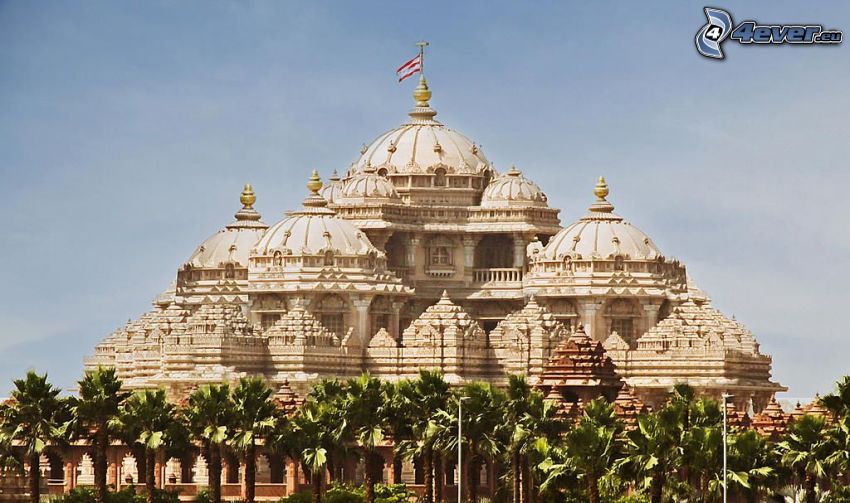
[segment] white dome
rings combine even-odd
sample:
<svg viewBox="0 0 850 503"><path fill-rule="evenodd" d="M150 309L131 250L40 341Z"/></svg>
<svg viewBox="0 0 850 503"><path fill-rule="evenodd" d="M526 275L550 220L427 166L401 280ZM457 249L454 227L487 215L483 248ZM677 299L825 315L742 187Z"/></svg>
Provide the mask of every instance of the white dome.
<svg viewBox="0 0 850 503"><path fill-rule="evenodd" d="M428 104L431 94L422 78L414 94L417 106L409 113L410 120L404 124L381 135L370 144L361 150L361 156L352 165L349 174L362 172L368 167L374 167L379 174L424 174L433 173L440 167L448 174L481 174L490 169L490 164L478 145L464 135L445 126L434 119L436 112Z"/></svg>
<svg viewBox="0 0 850 503"><path fill-rule="evenodd" d="M508 172L491 181L484 191L480 205L485 208L496 208L514 206L547 206L547 198L539 186L530 180L526 179L520 171L513 167Z"/></svg>
<svg viewBox="0 0 850 503"><path fill-rule="evenodd" d="M304 208L299 211L288 212L285 218L268 229L261 239L255 245L252 255L272 256L277 252L288 256L319 255L329 251L341 255L357 255L364 256L372 254L379 254L378 250L372 245L364 233L347 220L337 217L335 212L326 207L327 201L317 194L322 185L314 171L314 180L317 184L310 187L313 192L304 202Z"/></svg>
<svg viewBox="0 0 850 503"><path fill-rule="evenodd" d="M368 167L361 173L355 174L345 182L336 201L354 202L361 201L396 201L401 199L392 183L385 177L377 174L374 167Z"/></svg>
<svg viewBox="0 0 850 503"><path fill-rule="evenodd" d="M260 220L261 215L252 208L256 198L249 183L244 189L241 195L241 200L243 207L235 216L236 220L208 238L200 245L186 263L195 268L220 268L229 262L243 267L248 267L248 258L251 250L269 226Z"/></svg>
<svg viewBox="0 0 850 503"><path fill-rule="evenodd" d="M595 191L598 199L590 208L590 214L563 229L552 238L540 254L541 260L560 260L568 256L574 257L610 259L619 256L629 259L654 260L664 255L647 235L613 212L614 207L605 199L609 188L601 176Z"/></svg>
<svg viewBox="0 0 850 503"><path fill-rule="evenodd" d="M339 177L335 169L329 179L329 183L322 188L319 193L329 204L334 204L340 197L344 183Z"/></svg>

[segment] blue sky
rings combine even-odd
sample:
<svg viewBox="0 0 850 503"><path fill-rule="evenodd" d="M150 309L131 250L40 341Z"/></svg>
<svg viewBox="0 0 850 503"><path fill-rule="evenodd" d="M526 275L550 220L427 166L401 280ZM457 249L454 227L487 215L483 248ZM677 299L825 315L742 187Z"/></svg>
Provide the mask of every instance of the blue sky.
<svg viewBox="0 0 850 503"><path fill-rule="evenodd" d="M675 1L661 3L471 2L29 2L0 0L0 256L4 269L0 300L0 395L29 368L48 371L56 383L70 387L81 372L81 359L111 330L147 310L153 297L170 283L177 268L203 239L233 218L242 184L253 182L265 221L272 222L301 201L308 170L343 170L355 159L360 145L401 122L411 105L412 81L398 85L393 69L415 53L415 40L431 41L426 66L440 120L476 140L500 170L515 164L544 188L566 224L584 214L597 175L606 175L617 211L650 235L668 256L680 258L717 307L747 324L774 359L774 376L800 398L829 390L837 377L850 372L847 295L850 280L849 183L850 58L846 47L745 47L726 44L727 61L711 61L697 55L692 38L705 21L701 4ZM767 23L820 23L850 31L850 5L842 2L724 2L736 20L754 19Z"/></svg>

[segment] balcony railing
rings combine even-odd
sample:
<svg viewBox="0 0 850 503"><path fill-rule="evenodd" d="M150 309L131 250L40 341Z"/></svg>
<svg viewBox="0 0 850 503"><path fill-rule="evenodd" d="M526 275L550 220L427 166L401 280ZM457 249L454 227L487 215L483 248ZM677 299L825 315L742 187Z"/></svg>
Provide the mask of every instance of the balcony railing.
<svg viewBox="0 0 850 503"><path fill-rule="evenodd" d="M521 268L487 268L483 269L473 269L473 281L476 283L510 283L521 282L523 277L523 273Z"/></svg>

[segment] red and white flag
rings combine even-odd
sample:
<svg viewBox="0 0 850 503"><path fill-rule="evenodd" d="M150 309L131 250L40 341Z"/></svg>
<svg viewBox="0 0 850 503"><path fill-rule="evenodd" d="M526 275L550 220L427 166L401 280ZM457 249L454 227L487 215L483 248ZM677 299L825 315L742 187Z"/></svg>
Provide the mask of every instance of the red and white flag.
<svg viewBox="0 0 850 503"><path fill-rule="evenodd" d="M421 54L420 54L405 63L397 69L397 75L399 78L399 83L416 73L421 71Z"/></svg>

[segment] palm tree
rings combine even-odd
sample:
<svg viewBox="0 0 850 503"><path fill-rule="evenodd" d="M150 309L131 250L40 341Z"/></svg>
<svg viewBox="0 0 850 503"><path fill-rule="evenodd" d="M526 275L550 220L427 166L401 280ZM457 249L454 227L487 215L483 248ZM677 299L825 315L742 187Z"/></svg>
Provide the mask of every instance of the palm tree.
<svg viewBox="0 0 850 503"><path fill-rule="evenodd" d="M753 430L748 430L729 436L728 481L732 490L742 495L748 503L755 503L761 495L762 488L776 475L775 460L765 438Z"/></svg>
<svg viewBox="0 0 850 503"><path fill-rule="evenodd" d="M845 376L836 383L834 392L821 397L821 404L831 412L836 419L850 415L850 376Z"/></svg>
<svg viewBox="0 0 850 503"><path fill-rule="evenodd" d="M776 445L777 451L780 455L782 464L794 471L803 482L807 503L813 503L817 502L816 491L819 480L827 476L827 460L830 454L830 443L826 436L826 424L823 416L805 415L792 423L784 440Z"/></svg>
<svg viewBox="0 0 850 503"><path fill-rule="evenodd" d="M221 503L221 497L222 447L228 439L234 416L234 407L230 395L230 388L227 384L203 386L192 393L189 397L185 413L187 423L193 438L201 443L204 451L208 456L208 465L210 496L211 503Z"/></svg>
<svg viewBox="0 0 850 503"><path fill-rule="evenodd" d="M392 428L394 437L397 441L397 453L403 457L418 455L422 461L424 476L424 486L423 503L433 503L435 494L435 486L441 486L434 483L435 460L434 447L434 438L428 435L428 425L435 411L445 409L451 394L449 385L439 371L420 370L419 377L414 380L404 380L397 383L391 404L393 421ZM436 496L441 499L442 494Z"/></svg>
<svg viewBox="0 0 850 503"><path fill-rule="evenodd" d="M343 402L346 420L345 436L354 440L363 453L365 466L365 503L374 503L375 499L374 489L378 470L383 461L378 452L378 448L383 442L385 434L388 430L388 419L389 405L387 399L386 385L380 380L366 373L357 378L349 379L346 384L346 394Z"/></svg>
<svg viewBox="0 0 850 503"><path fill-rule="evenodd" d="M156 486L155 480L156 466L156 458L165 448L176 444L182 436L179 432L181 425L176 414L176 407L167 401L165 390L140 390L131 395L122 405L119 416L112 422L116 430L124 432L125 440L129 446L137 445L142 455L136 457L139 466L143 466L144 479L147 503L153 503Z"/></svg>
<svg viewBox="0 0 850 503"><path fill-rule="evenodd" d="M38 503L40 496L40 457L50 445L61 443L64 438L62 425L67 419L67 401L58 397L61 390L52 386L47 380L47 373L41 376L30 370L24 379L15 380L11 399L0 407L0 442L4 445L19 444L28 463L28 477L31 503Z"/></svg>
<svg viewBox="0 0 850 503"><path fill-rule="evenodd" d="M600 503L599 483L602 478L620 457L622 449L620 436L623 431L623 425L617 418L614 411L614 406L603 399L595 399L588 404L578 425L567 433L565 439L566 448L570 455L568 462L583 479L587 490L588 500L592 503Z"/></svg>
<svg viewBox="0 0 850 503"><path fill-rule="evenodd" d="M275 452L291 456L300 460L303 468L310 475L311 487L311 494L313 503L320 503L322 498L322 478L328 462L328 447L338 435L339 424L335 430L327 422L329 404L320 403L313 400L309 400L302 405L291 419L286 428L278 428L270 439L270 446Z"/></svg>
<svg viewBox="0 0 850 503"><path fill-rule="evenodd" d="M506 426L505 438L507 463L510 467L514 502L525 502L532 501L536 492L535 477L536 467L546 458L549 444L557 440L568 424L556 418L553 403L545 400L542 394L532 389L524 377L511 375L508 379L503 415Z"/></svg>
<svg viewBox="0 0 850 503"><path fill-rule="evenodd" d="M233 428L233 434L230 439L230 445L243 457L245 465L244 484L244 498L247 503L254 503L256 480L256 440L261 439L266 439L276 425L277 419L277 410L271 399L273 392L262 378L255 378L242 377L232 392L232 399L234 407Z"/></svg>
<svg viewBox="0 0 850 503"><path fill-rule="evenodd" d="M335 379L322 379L312 386L306 398L306 403L320 404L322 407L315 408L316 420L321 421L326 434L322 438L325 450L327 468L329 472L331 480L336 480L341 477L342 466L344 459L348 454L348 447L341 441L342 427L345 423L345 412L344 407L345 389L343 383Z"/></svg>
<svg viewBox="0 0 850 503"><path fill-rule="evenodd" d="M475 382L464 385L459 394L464 398L463 407L463 433L464 461L463 472L467 479L458 482L466 485L467 502L476 503L480 468L485 461L494 462L503 450L507 428L501 414L506 397L501 391L487 383ZM457 451L458 400L449 401L448 409L437 411L429 426L429 435L434 436L437 445L443 452L450 453Z"/></svg>
<svg viewBox="0 0 850 503"><path fill-rule="evenodd" d="M679 467L682 457L679 443L681 432L680 414L681 410L676 407L666 407L656 412L638 417L637 428L626 433L626 441L625 456L615 466L638 486L649 491L651 503L661 503L663 491L670 475Z"/></svg>
<svg viewBox="0 0 850 503"><path fill-rule="evenodd" d="M112 439L117 437L113 427L114 421L119 415L121 406L130 393L121 391L122 383L117 377L114 368L100 368L87 374L79 383L79 397L70 398L72 417L69 427L75 437L87 439L94 448L94 477L97 503L105 503L107 495L107 450Z"/></svg>

